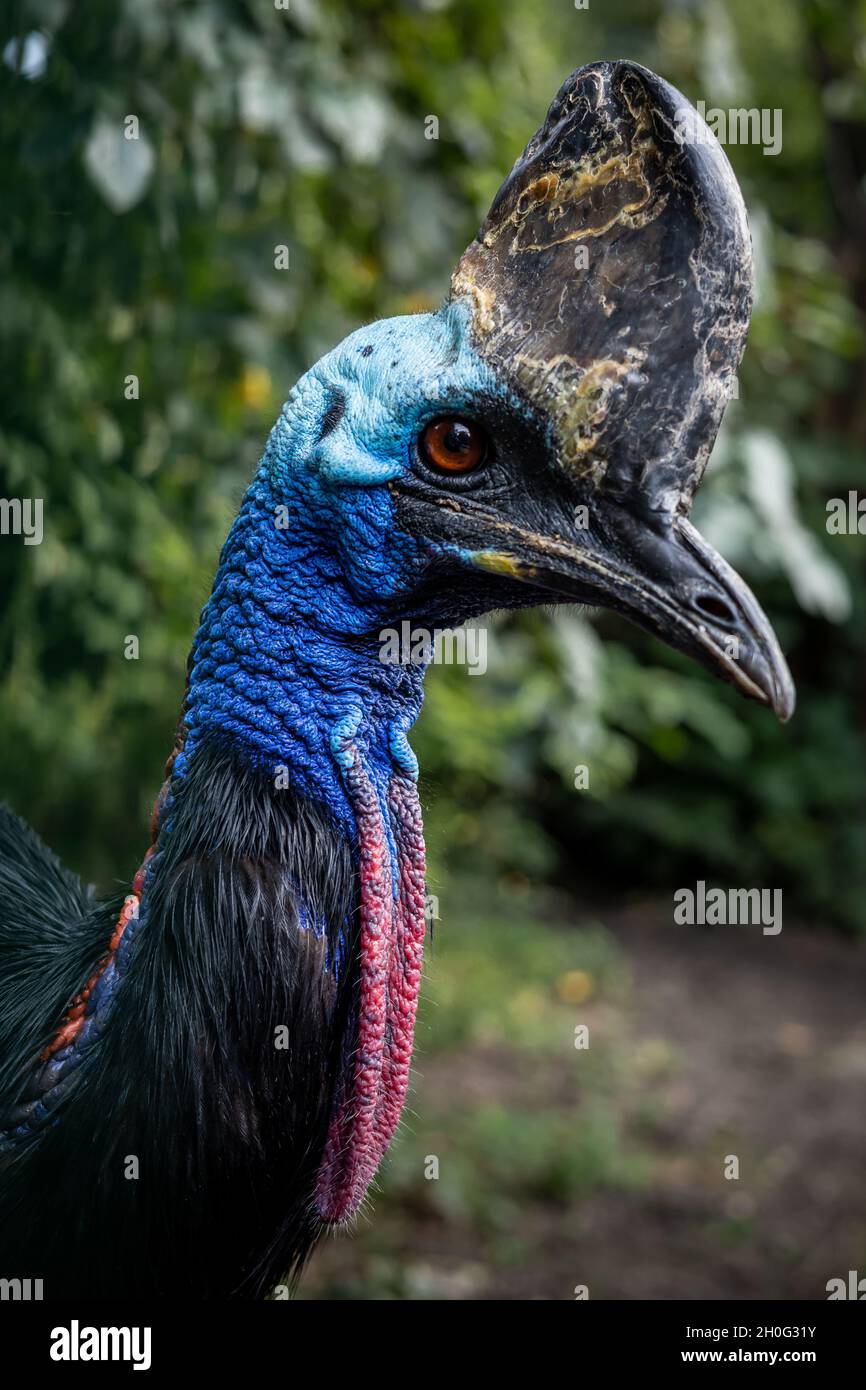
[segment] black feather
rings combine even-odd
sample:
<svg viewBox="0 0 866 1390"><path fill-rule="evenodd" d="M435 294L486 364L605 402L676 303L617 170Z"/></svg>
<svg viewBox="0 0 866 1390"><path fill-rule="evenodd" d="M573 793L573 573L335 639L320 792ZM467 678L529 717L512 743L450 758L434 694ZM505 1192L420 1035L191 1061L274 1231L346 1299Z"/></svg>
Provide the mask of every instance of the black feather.
<svg viewBox="0 0 866 1390"><path fill-rule="evenodd" d="M56 1022L106 946L119 903L99 903L74 874L66 870L36 834L7 807L0 804L0 1117L14 1105L34 1058L45 1041L46 1027Z"/></svg>
<svg viewBox="0 0 866 1390"><path fill-rule="evenodd" d="M351 849L324 809L275 787L269 775L249 771L227 747L200 748L175 794L148 880L141 925L103 1037L87 1058L56 1122L0 1160L0 1262L7 1276L43 1277L45 1296L265 1297L276 1282L299 1272L321 1230L311 1200L333 1096L355 1027L357 888ZM7 1104L19 1100L18 1084L50 1038L65 1005L87 979L106 947L115 911L97 908L27 828L10 818L0 876L15 905L1 929L12 975L1 982L16 1020L3 1033L12 1060L4 1062ZM339 980L325 968L343 932L345 964ZM31 951L43 962L51 987L29 961ZM288 1028L288 1048L275 1046L278 1028ZM26 917L39 891L38 922Z"/></svg>

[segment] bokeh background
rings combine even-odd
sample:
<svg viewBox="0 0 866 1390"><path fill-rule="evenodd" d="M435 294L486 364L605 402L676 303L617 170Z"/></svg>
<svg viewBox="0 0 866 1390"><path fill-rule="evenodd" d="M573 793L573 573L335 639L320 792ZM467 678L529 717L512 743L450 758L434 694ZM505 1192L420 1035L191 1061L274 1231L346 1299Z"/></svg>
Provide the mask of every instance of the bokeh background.
<svg viewBox="0 0 866 1390"><path fill-rule="evenodd" d="M280 405L297 376L347 332L371 318L435 307L499 183L571 69L597 57L634 57L709 106L782 109L783 148L727 147L748 204L756 251L759 296L745 360L694 518L754 587L778 629L799 687L799 712L787 728L618 619L572 611L495 622L486 676L437 667L414 742L422 762L433 893L440 899L418 1032L415 1090L399 1143L355 1235L330 1242L313 1261L304 1296L367 1298L570 1298L579 1283L594 1297L823 1297L827 1279L866 1266L866 1013L866 755L864 751L864 536L827 534L826 500L866 488L866 193L866 7L861 0L594 0L583 10L566 0L313 0L177 3L167 0L45 0L3 6L0 71L0 491L46 500L43 544L0 539L0 791L71 865L104 890L128 882L139 861L183 686L185 657L224 534ZM783 889L785 930L776 938L749 927L675 928L672 892L696 881ZM740 1156L740 1180L724 1180L725 1155ZM574 1049L574 1027L590 1025L590 1050ZM125 635L140 637L140 660L124 660ZM123 140L126 115L140 118L139 140ZM274 269L274 246L289 246L289 270ZM576 765L590 767L589 790L574 790ZM123 394L130 373L141 380L138 401Z"/></svg>

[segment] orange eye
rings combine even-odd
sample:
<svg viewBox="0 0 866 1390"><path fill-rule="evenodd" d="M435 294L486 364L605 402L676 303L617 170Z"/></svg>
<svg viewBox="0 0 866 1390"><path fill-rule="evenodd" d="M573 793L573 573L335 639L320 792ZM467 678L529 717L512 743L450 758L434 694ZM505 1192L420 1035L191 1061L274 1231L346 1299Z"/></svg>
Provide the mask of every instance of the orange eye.
<svg viewBox="0 0 866 1390"><path fill-rule="evenodd" d="M427 463L439 471L457 474L466 473L478 467L484 460L487 452L488 438L482 427L476 423L452 417L446 417L429 423L420 436L419 445L421 453Z"/></svg>

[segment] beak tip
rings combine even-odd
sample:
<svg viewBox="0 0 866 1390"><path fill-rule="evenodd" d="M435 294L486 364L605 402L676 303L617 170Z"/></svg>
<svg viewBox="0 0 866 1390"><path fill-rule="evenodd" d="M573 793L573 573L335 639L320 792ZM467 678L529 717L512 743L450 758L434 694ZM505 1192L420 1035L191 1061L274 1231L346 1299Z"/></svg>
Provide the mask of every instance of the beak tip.
<svg viewBox="0 0 866 1390"><path fill-rule="evenodd" d="M761 702L775 714L780 724L787 724L794 714L796 706L796 691L786 663L778 649L768 662L764 656L757 670L753 667L746 680L741 686L742 692Z"/></svg>
<svg viewBox="0 0 866 1390"><path fill-rule="evenodd" d="M765 687L768 703L781 724L787 724L794 714L796 706L796 689L789 668L776 640L772 637L766 657L768 669L767 674L768 678Z"/></svg>
<svg viewBox="0 0 866 1390"><path fill-rule="evenodd" d="M796 690L789 676L787 681L774 690L772 705L773 710L781 724L787 724L794 714L796 707Z"/></svg>

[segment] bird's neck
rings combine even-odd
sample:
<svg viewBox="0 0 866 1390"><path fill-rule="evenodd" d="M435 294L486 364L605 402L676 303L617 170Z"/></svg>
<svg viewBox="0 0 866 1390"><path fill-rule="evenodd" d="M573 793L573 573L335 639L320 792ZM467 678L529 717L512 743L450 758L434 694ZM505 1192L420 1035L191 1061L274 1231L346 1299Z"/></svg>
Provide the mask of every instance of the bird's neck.
<svg viewBox="0 0 866 1390"><path fill-rule="evenodd" d="M423 696L423 666L383 661L379 634L389 617L381 600L355 595L342 574L332 538L314 532L299 498L284 494L279 502L264 469L252 483L225 545L211 595L193 645L183 720L183 748L173 770L180 777L201 741L226 741L252 766L271 775L275 786L322 803L348 835L355 832L355 812L346 782L349 745L360 760L383 808L387 805L388 787L394 773L414 778L418 770L406 737L419 712Z"/></svg>
<svg viewBox="0 0 866 1390"><path fill-rule="evenodd" d="M334 538L311 532L298 498L285 516L264 469L253 482L227 541L212 592L193 646L178 750L155 821L154 852L136 884L146 922L154 885L166 880L165 857L178 837L178 804L190 799L186 779L200 773L215 749L226 749L258 775L261 801L241 818L247 823L274 817L273 802L283 796L324 807L355 868L357 897L350 916L330 936L324 971L339 974L345 925L354 1012L345 1030L343 1059L334 1083L328 1133L311 1198L321 1221L342 1222L356 1211L396 1128L407 1089L424 938L424 843L416 785L417 765L406 736L421 706L423 667L382 661L379 631L389 616L381 601L388 575L373 575L369 598L352 590L343 575ZM249 862L248 823L241 840L220 850L224 874L234 874L239 861ZM206 816L193 846L187 839L182 852L211 854L216 832ZM296 874L296 934L318 913L307 909L303 874ZM292 989L305 996L311 981L295 977Z"/></svg>
<svg viewBox="0 0 866 1390"><path fill-rule="evenodd" d="M151 846L102 956L46 1048L19 1133L31 1133L91 1052L98 1049L120 1092L130 1065L175 1078L162 1117L179 1131L194 1118L202 1167L195 1185L208 1220L248 1187L261 1249L276 1263L299 1259L322 1225L345 1220L356 1211L397 1126L408 1083L424 934L424 851L414 758L405 737L421 706L423 669L380 661L379 631L387 619L388 574L371 573L368 597L351 590L342 573L334 537L311 533L299 498L281 515L268 474L258 473L228 538L191 655L188 688L176 745L154 813ZM294 1193L291 1220L280 1211L286 1188ZM287 1033L288 1053L274 1050L275 1033ZM106 1027L116 1005L124 1026ZM205 1173L212 1152L219 1161Z"/></svg>

